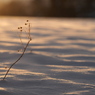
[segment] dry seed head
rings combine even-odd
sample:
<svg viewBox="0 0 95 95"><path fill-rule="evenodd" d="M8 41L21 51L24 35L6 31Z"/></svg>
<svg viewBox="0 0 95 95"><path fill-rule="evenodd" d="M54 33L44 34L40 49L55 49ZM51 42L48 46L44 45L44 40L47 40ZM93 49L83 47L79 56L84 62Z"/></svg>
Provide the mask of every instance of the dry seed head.
<svg viewBox="0 0 95 95"><path fill-rule="evenodd" d="M4 68L7 69L7 67Z"/></svg>
<svg viewBox="0 0 95 95"><path fill-rule="evenodd" d="M22 27L18 27L18 29L22 29Z"/></svg>
<svg viewBox="0 0 95 95"><path fill-rule="evenodd" d="M22 27L19 28L22 29Z"/></svg>
<svg viewBox="0 0 95 95"><path fill-rule="evenodd" d="M20 29L20 27L17 28Z"/></svg>
<svg viewBox="0 0 95 95"><path fill-rule="evenodd" d="M29 22L29 20L26 21Z"/></svg>
<svg viewBox="0 0 95 95"><path fill-rule="evenodd" d="M27 25L27 23L24 24Z"/></svg>

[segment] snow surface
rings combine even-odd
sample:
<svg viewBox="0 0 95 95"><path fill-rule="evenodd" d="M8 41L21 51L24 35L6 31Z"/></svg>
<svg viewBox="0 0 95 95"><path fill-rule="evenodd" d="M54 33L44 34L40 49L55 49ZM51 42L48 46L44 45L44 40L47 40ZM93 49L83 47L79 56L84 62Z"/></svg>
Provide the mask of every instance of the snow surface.
<svg viewBox="0 0 95 95"><path fill-rule="evenodd" d="M61 19L55 18L43 18L23 17L0 17L0 70L0 95L95 95L95 19L73 19L59 18ZM31 23L31 35L33 39L30 44L25 54L21 60L16 64L13 67L9 73L6 80L2 82L2 79L7 69L4 67L8 67L21 55L18 51L21 47L20 41L18 35L18 31L17 26L21 26L25 27L24 24L27 19L29 19ZM23 36L23 42L26 43L26 38L24 33Z"/></svg>

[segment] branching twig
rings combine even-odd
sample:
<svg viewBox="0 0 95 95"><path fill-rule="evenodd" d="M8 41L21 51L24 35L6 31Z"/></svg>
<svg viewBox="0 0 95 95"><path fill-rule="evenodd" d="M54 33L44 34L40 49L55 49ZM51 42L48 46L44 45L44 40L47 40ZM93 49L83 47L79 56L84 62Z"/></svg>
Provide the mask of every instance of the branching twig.
<svg viewBox="0 0 95 95"><path fill-rule="evenodd" d="M4 81L5 79L8 74L10 70L13 66L14 65L22 58L29 44L31 40L31 38L26 45L26 46L23 51L23 52L17 60L10 66L5 75L3 79Z"/></svg>
<svg viewBox="0 0 95 95"><path fill-rule="evenodd" d="M23 56L29 44L32 39L30 35L30 23L28 23L29 25L28 35L28 39L29 39L26 45L25 46L24 48L23 46L23 51L21 55L19 57L8 69L6 73L3 78L3 80L5 80L8 74L11 69ZM20 40L21 40L21 39L20 38Z"/></svg>

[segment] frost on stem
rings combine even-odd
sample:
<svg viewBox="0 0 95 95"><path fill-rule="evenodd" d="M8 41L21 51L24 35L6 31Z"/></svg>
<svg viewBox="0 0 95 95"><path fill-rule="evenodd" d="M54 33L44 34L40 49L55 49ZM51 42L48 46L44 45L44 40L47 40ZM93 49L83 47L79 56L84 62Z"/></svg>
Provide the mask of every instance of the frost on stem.
<svg viewBox="0 0 95 95"><path fill-rule="evenodd" d="M21 54L15 62L11 64L11 65L6 72L3 78L3 80L5 80L8 74L11 69L23 56L24 55L27 48L29 44L32 39L30 33L30 25L29 20L25 21L28 23L24 23L28 25L28 30L26 36L27 34L28 40L25 46L23 46L23 49L21 50L23 50ZM21 43L24 43L22 41L22 37L20 33L20 37L19 35ZM18 27L18 30L19 28L22 33L22 27Z"/></svg>

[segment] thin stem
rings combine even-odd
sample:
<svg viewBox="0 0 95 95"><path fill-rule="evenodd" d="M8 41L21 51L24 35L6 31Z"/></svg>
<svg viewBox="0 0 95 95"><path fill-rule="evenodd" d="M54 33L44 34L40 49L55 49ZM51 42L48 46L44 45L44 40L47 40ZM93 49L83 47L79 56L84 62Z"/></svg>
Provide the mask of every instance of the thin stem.
<svg viewBox="0 0 95 95"><path fill-rule="evenodd" d="M21 43L22 48L21 51L24 47L24 45L21 38L22 32L21 30L21 34L19 36Z"/></svg>
<svg viewBox="0 0 95 95"><path fill-rule="evenodd" d="M4 81L7 76L11 68L22 58L29 44L31 40L30 38L26 45L22 53L18 59L10 66L5 75L3 79Z"/></svg>
<svg viewBox="0 0 95 95"><path fill-rule="evenodd" d="M22 53L17 60L13 63L11 65L6 72L3 78L3 80L5 80L8 74L11 69L23 56L29 44L32 39L30 33L30 24L29 22L29 27L27 28L29 28L28 32L27 36L28 34L28 41L26 45L24 46L26 47L24 47L21 36L22 33L22 27L17 28L20 29L21 29L21 32L19 36L21 43L23 47L23 49Z"/></svg>

